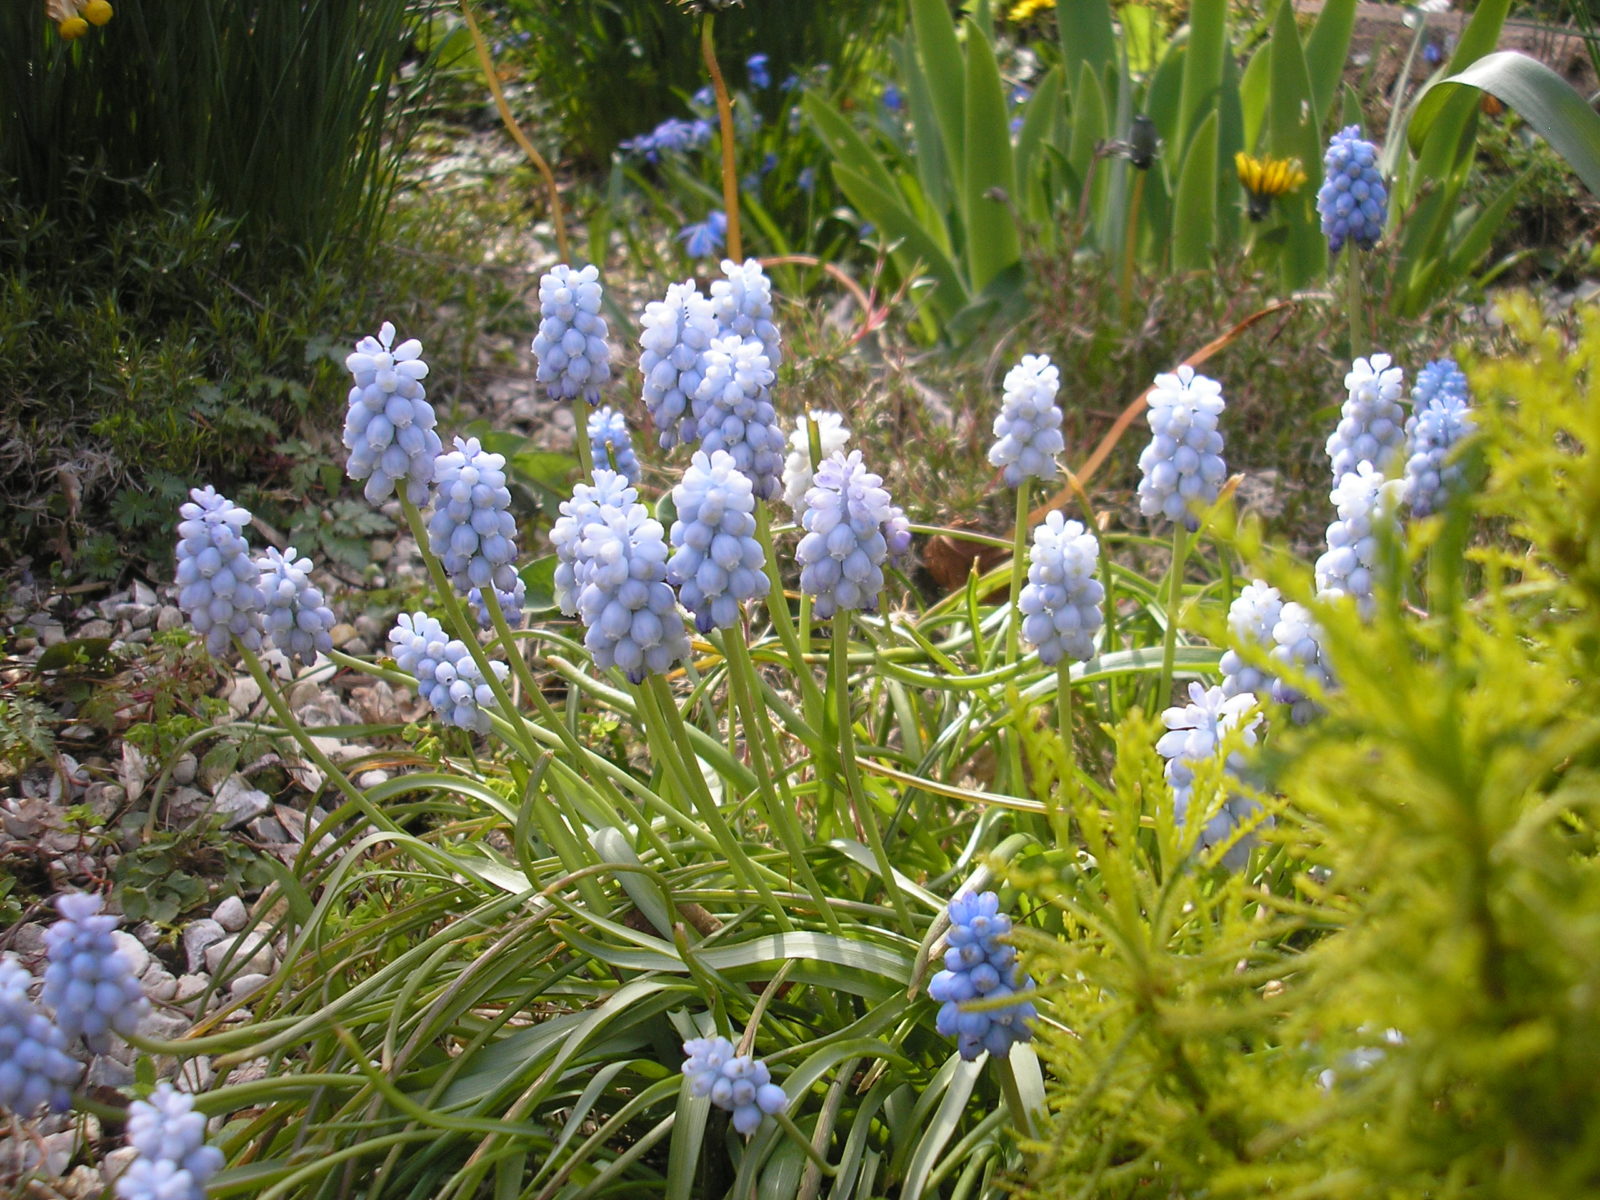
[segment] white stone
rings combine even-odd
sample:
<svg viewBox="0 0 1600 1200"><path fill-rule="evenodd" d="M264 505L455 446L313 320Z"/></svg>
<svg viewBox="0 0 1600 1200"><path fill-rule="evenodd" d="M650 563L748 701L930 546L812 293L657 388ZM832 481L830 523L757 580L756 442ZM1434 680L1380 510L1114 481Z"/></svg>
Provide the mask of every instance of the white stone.
<svg viewBox="0 0 1600 1200"><path fill-rule="evenodd" d="M146 995L156 1002L170 1002L175 999L178 988L177 979L164 967L157 963L149 968L141 978L141 983Z"/></svg>
<svg viewBox="0 0 1600 1200"><path fill-rule="evenodd" d="M212 915L214 919L228 932L235 933L242 929L248 918L248 912L242 900L236 896L229 896L221 901Z"/></svg>
<svg viewBox="0 0 1600 1200"><path fill-rule="evenodd" d="M249 785L242 776L235 775L228 778L216 789L215 806L225 829L232 829L271 811L274 804L268 794Z"/></svg>
<svg viewBox="0 0 1600 1200"><path fill-rule="evenodd" d="M235 999L241 999L259 990L270 982L270 976L265 974L253 973L238 976L231 985L230 992Z"/></svg>
<svg viewBox="0 0 1600 1200"><path fill-rule="evenodd" d="M215 920L207 919L200 919L188 923L183 927L180 937L185 953L187 967L190 972L195 972L205 960L208 949L227 935L227 931Z"/></svg>
<svg viewBox="0 0 1600 1200"><path fill-rule="evenodd" d="M138 939L135 935L125 930L117 929L112 932L111 936L119 951L128 963L130 970L135 977L142 978L152 965L152 957L149 951Z"/></svg>
<svg viewBox="0 0 1600 1200"><path fill-rule="evenodd" d="M171 771L171 777L174 783L181 785L189 785L193 783L198 773L198 761L193 753L185 752L174 761Z"/></svg>
<svg viewBox="0 0 1600 1200"><path fill-rule="evenodd" d="M261 698L261 688L251 676L236 676L227 698L230 709L237 716L245 716Z"/></svg>
<svg viewBox="0 0 1600 1200"><path fill-rule="evenodd" d="M138 1152L131 1147L124 1146L107 1152L101 1161L101 1173L107 1185L111 1185L125 1173L138 1156Z"/></svg>
<svg viewBox="0 0 1600 1200"><path fill-rule="evenodd" d="M185 973L176 979L176 991L171 999L173 1003L186 1004L196 999L209 990L212 982L209 976L201 973Z"/></svg>
<svg viewBox="0 0 1600 1200"><path fill-rule="evenodd" d="M258 933L228 935L207 947L204 951L206 966L213 974L217 974L223 963L231 957L227 970L228 974L236 976L250 974L270 974L275 966L275 954L268 940Z"/></svg>

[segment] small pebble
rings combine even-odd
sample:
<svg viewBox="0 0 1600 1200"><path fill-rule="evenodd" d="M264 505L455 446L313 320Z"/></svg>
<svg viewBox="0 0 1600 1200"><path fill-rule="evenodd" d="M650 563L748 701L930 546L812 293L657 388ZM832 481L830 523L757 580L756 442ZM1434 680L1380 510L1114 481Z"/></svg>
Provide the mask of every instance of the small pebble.
<svg viewBox="0 0 1600 1200"><path fill-rule="evenodd" d="M213 919L225 930L234 934L243 928L248 918L248 912L242 900L236 896L229 896L221 901L213 914Z"/></svg>

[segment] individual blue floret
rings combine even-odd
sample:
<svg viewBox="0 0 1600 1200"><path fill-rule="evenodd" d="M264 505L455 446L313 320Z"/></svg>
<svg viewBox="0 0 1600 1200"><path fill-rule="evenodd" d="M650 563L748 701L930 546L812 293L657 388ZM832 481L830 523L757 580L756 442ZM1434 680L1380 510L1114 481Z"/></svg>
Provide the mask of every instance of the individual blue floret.
<svg viewBox="0 0 1600 1200"><path fill-rule="evenodd" d="M1332 136L1324 158L1324 181L1318 192L1317 205L1323 232L1328 239L1330 252L1336 255L1348 238L1364 249L1371 249L1381 237L1387 214L1387 191L1377 165L1378 149L1373 143L1363 140L1358 126L1352 124Z"/></svg>
<svg viewBox="0 0 1600 1200"><path fill-rule="evenodd" d="M1168 731L1157 741L1156 750L1167 760L1164 774L1173 791L1174 821L1180 828L1187 822L1196 765L1219 755L1225 738L1247 747L1257 744L1256 730L1261 715L1249 716L1259 703L1250 691L1227 696L1220 686L1208 689L1195 680L1189 686L1190 703L1168 708L1161 717ZM1204 850L1231 840L1238 826L1259 813L1259 803L1231 791L1219 809L1206 820L1197 842ZM1231 845L1221 862L1230 869L1239 869L1247 863L1254 836L1247 836ZM1238 749L1229 753L1224 767L1228 775L1237 778L1244 768L1244 760Z"/></svg>
<svg viewBox="0 0 1600 1200"><path fill-rule="evenodd" d="M151 1007L138 981L112 936L121 918L101 913L102 897L89 893L66 893L54 901L61 918L44 931L48 960L41 1000L54 1010L56 1024L69 1041L81 1036L92 1051L104 1054L110 1047L111 1032L130 1036Z"/></svg>
<svg viewBox="0 0 1600 1200"><path fill-rule="evenodd" d="M389 635L389 646L399 668L417 680L418 692L445 724L481 733L490 731L489 711L498 704L492 686L486 681L465 643L448 637L438 621L421 611L399 616ZM506 664L496 662L489 664L502 682L508 675Z"/></svg>
<svg viewBox="0 0 1600 1200"><path fill-rule="evenodd" d="M660 448L668 450L680 442L697 441L699 436L692 414L692 401L704 375L703 355L719 332L711 300L700 293L693 280L670 286L664 300L648 303L641 317L641 343L640 370L643 380L642 397L658 433Z"/></svg>
<svg viewBox="0 0 1600 1200"><path fill-rule="evenodd" d="M82 1065L70 1055L68 1037L28 997L34 978L12 954L0 955L0 1107L28 1120L43 1105L55 1112L66 1112L71 1106L71 1091L82 1072Z"/></svg>
<svg viewBox="0 0 1600 1200"><path fill-rule="evenodd" d="M739 1133L749 1137L765 1116L782 1112L788 1106L788 1098L782 1088L771 1082L770 1073L765 1064L749 1055L739 1055L730 1039L719 1037L690 1039L682 1044L685 1060L681 1070L688 1080L691 1096L709 1098L714 1105L732 1114L732 1124Z"/></svg>
<svg viewBox="0 0 1600 1200"><path fill-rule="evenodd" d="M1375 605L1375 588L1382 527L1394 527L1394 516L1403 484L1400 480L1388 481L1365 460L1356 470L1343 476L1330 494L1338 515L1326 530L1327 550L1318 558L1314 570L1319 595L1347 595L1353 598L1363 616L1370 616Z"/></svg>
<svg viewBox="0 0 1600 1200"><path fill-rule="evenodd" d="M1148 398L1147 419L1154 438L1138 458L1142 477L1137 489L1140 511L1148 517L1182 521L1192 533L1198 526L1195 510L1216 501L1227 469L1221 456L1224 439L1216 426L1225 406L1219 382L1197 374L1191 366L1183 365L1175 373L1158 374Z"/></svg>
<svg viewBox="0 0 1600 1200"><path fill-rule="evenodd" d="M840 414L832 411L812 410L798 420L788 437L788 448L782 472L783 500L797 517L803 509L805 495L812 484L814 473L809 426L814 422L817 428L820 451L817 462L845 449L851 435Z"/></svg>
<svg viewBox="0 0 1600 1200"><path fill-rule="evenodd" d="M531 346L537 362L536 378L554 400L580 399L594 404L610 374L610 350L605 319L600 315L602 292L597 267L592 264L577 270L560 263L539 280L541 324Z"/></svg>
<svg viewBox="0 0 1600 1200"><path fill-rule="evenodd" d="M600 467L595 470L593 484L580 482L575 485L572 497L560 504L558 517L550 531L550 540L557 557L553 583L554 597L560 611L569 617L578 615L578 597L586 578L587 567L577 560L583 529L598 517L603 506L626 509L637 501L637 492L622 475Z"/></svg>
<svg viewBox="0 0 1600 1200"><path fill-rule="evenodd" d="M191 501L180 506L176 574L179 607L205 639L208 650L218 658L227 653L235 636L249 650L260 649L262 609L266 599L261 586L260 570L241 531L252 515L210 488L190 490Z"/></svg>
<svg viewBox="0 0 1600 1200"><path fill-rule="evenodd" d="M1319 710L1317 704L1301 686L1299 679L1325 692L1334 686L1334 678L1324 656L1321 628L1305 606L1291 601L1283 604L1273 631L1273 647L1269 656L1278 669L1271 685L1272 699L1290 706L1291 718L1296 724L1306 724ZM1294 683L1284 678L1284 674L1296 674Z"/></svg>
<svg viewBox="0 0 1600 1200"><path fill-rule="evenodd" d="M940 1035L955 1038L961 1058L974 1062L984 1050L997 1057L1008 1056L1012 1044L1033 1038L1030 1023L1038 1018L1034 1004L1026 1000L1003 1001L1034 986L1031 978L1021 974L1015 948L1003 940L1012 932L1011 918L999 912L997 893L965 894L951 901L948 910L950 922L943 968L929 980L929 997L941 1005L935 1024ZM983 1008L966 1009L962 1006L984 1000Z"/></svg>
<svg viewBox="0 0 1600 1200"><path fill-rule="evenodd" d="M807 494L801 524L804 531L795 556L801 565L800 590L813 598L815 616L826 620L837 610L876 610L884 581L882 566L889 551L883 530L893 507L879 477L864 467L860 450L849 454L835 453L822 463Z"/></svg>
<svg viewBox="0 0 1600 1200"><path fill-rule="evenodd" d="M1260 696L1270 695L1274 679L1269 672L1246 661L1240 652L1240 647L1255 647L1264 655L1274 646L1273 631L1281 615L1283 602L1277 589L1257 579L1244 587L1230 606L1228 617L1230 644L1218 663L1224 679L1221 685L1224 696L1230 698L1247 692Z"/></svg>
<svg viewBox="0 0 1600 1200"><path fill-rule="evenodd" d="M1452 359L1442 359L1428 364L1419 371L1412 394L1413 412L1404 425L1408 455L1404 473L1405 500L1415 515L1423 517L1439 509L1462 484L1462 464L1450 460L1455 447L1475 430L1467 379Z"/></svg>
<svg viewBox="0 0 1600 1200"><path fill-rule="evenodd" d="M738 471L733 457L723 450L697 451L672 495L678 516L671 529L670 541L674 551L665 569L668 582L678 589L680 603L694 615L699 632L733 626L739 619L741 602L765 596L769 590L763 547L756 538L755 497L750 480Z"/></svg>
<svg viewBox="0 0 1600 1200"><path fill-rule="evenodd" d="M712 210L703 221L684 225L675 237L684 244L685 251L692 259L714 258L721 252L726 239L728 224L726 214L721 210Z"/></svg>
<svg viewBox="0 0 1600 1200"><path fill-rule="evenodd" d="M137 1155L117 1181L115 1193L119 1200L204 1200L207 1182L224 1166L224 1156L218 1148L207 1145L205 1116L193 1110L193 1097L164 1082L158 1085L148 1101L135 1100L128 1109L127 1142Z"/></svg>
<svg viewBox="0 0 1600 1200"><path fill-rule="evenodd" d="M1061 512L1053 510L1033 532L1027 579L1018 596L1022 638L1037 650L1042 664L1053 665L1065 658L1070 662L1085 662L1094 655L1096 634L1102 623L1103 586L1096 576L1099 559L1099 542L1079 521L1067 520Z"/></svg>
<svg viewBox="0 0 1600 1200"><path fill-rule="evenodd" d="M990 465L1003 467L1006 486L1018 489L1027 478L1054 479L1059 471L1054 458L1063 450L1062 413L1055 400L1059 385L1059 370L1046 355L1026 355L1005 376L1002 406L992 425L996 440L988 454Z"/></svg>
<svg viewBox="0 0 1600 1200"><path fill-rule="evenodd" d="M631 484L637 484L639 477L639 465L633 448L625 414L609 406L602 406L589 415L586 432L590 443L593 461L596 466L609 468L620 474Z"/></svg>
<svg viewBox="0 0 1600 1200"><path fill-rule="evenodd" d="M692 120L674 117L666 119L649 132L619 143L619 149L625 152L638 154L651 163L658 162L663 154L680 154L700 148L710 141L715 129L710 121L703 118Z"/></svg>
<svg viewBox="0 0 1600 1200"><path fill-rule="evenodd" d="M778 426L769 391L774 375L760 339L732 333L715 338L702 356L703 376L693 398L694 423L705 451L725 450L733 455L738 469L750 478L758 497L769 500L780 494L785 439Z"/></svg>
<svg viewBox="0 0 1600 1200"><path fill-rule="evenodd" d="M578 614L586 629L584 643L599 670L618 667L633 683L641 683L647 674L664 674L689 654L691 647L684 619L665 576L668 550L661 526L639 502L622 507L603 505L581 531L573 571L583 581L577 597Z"/></svg>
<svg viewBox="0 0 1600 1200"><path fill-rule="evenodd" d="M897 566L903 565L910 554L913 538L910 520L900 506L891 504L881 527L889 559Z"/></svg>
<svg viewBox="0 0 1600 1200"><path fill-rule="evenodd" d="M747 76L751 87L759 89L765 89L771 86L771 77L769 67L769 56L764 53L754 53L746 61Z"/></svg>
<svg viewBox="0 0 1600 1200"><path fill-rule="evenodd" d="M1387 354L1374 354L1369 358L1357 358L1344 380L1349 395L1341 408L1340 421L1326 443L1334 484L1365 460L1382 473L1387 473L1401 452L1404 441L1404 413L1400 403L1403 386L1403 373Z"/></svg>
<svg viewBox="0 0 1600 1200"><path fill-rule="evenodd" d="M342 442L349 451L346 474L355 481L365 480L364 495L371 504L381 504L404 481L407 500L419 507L424 504L441 443L435 430L436 414L426 399L422 382L429 368L421 358L421 343L413 338L395 346L395 325L384 321L377 336L362 338L345 361L353 376Z"/></svg>
<svg viewBox="0 0 1600 1200"><path fill-rule="evenodd" d="M332 649L331 631L336 621L320 590L311 583L312 560L298 556L293 546L282 552L270 547L257 560L264 597L262 616L263 633L280 652L306 666L313 665L318 654L328 654Z"/></svg>
<svg viewBox="0 0 1600 1200"><path fill-rule="evenodd" d="M710 297L715 318L722 334L737 334L744 338L755 338L760 341L770 370L776 374L782 362L781 337L775 324L770 282L757 259L747 259L742 265L726 259L720 264L725 277L710 284Z"/></svg>
<svg viewBox="0 0 1600 1200"><path fill-rule="evenodd" d="M435 467L433 511L428 523L430 550L438 558L458 592L468 598L481 625L491 624L482 602L482 589L491 586L509 625L520 624L526 589L515 568L517 526L510 509L511 496L507 486L504 456L485 451L476 438L455 438L453 451L439 456Z"/></svg>

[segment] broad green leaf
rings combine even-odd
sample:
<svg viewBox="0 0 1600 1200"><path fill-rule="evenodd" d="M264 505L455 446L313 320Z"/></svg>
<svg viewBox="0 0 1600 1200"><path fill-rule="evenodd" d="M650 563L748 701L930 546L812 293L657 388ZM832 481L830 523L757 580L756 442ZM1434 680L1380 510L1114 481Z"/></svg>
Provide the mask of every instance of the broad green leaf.
<svg viewBox="0 0 1600 1200"><path fill-rule="evenodd" d="M1097 169L1093 178L1089 175L1097 146L1110 136L1107 100L1097 72L1087 63L1081 67L1077 83L1072 95L1072 109L1070 114L1071 136L1066 155L1073 175L1087 186L1095 187L1100 173Z"/></svg>
<svg viewBox="0 0 1600 1200"><path fill-rule="evenodd" d="M982 292L1002 271L1021 260L1020 239L1012 209L1018 198L1005 92L991 44L978 27L969 21L966 40L965 151L962 204L965 227L969 283L975 292Z"/></svg>
<svg viewBox="0 0 1600 1200"><path fill-rule="evenodd" d="M1062 59L1067 81L1077 84L1086 65L1097 80L1116 64L1118 58L1116 34L1109 0L1057 0L1056 13ZM1078 97L1074 92L1073 105L1077 105Z"/></svg>
<svg viewBox="0 0 1600 1200"><path fill-rule="evenodd" d="M1254 154L1261 145L1266 123L1270 90L1270 60L1274 39L1269 38L1251 56L1240 82L1240 100L1243 119L1243 149Z"/></svg>
<svg viewBox="0 0 1600 1200"><path fill-rule="evenodd" d="M1471 19L1461 33L1455 50L1445 68L1447 74L1453 75L1480 59L1494 52L1510 8L1510 0L1484 0L1474 6Z"/></svg>
<svg viewBox="0 0 1600 1200"><path fill-rule="evenodd" d="M894 196L881 190L870 179L837 162L834 166L834 176L841 189L863 218L872 221L890 241L899 243L892 255L904 274L925 273L936 282L931 303L937 315L947 318L964 306L969 297L968 287L955 263Z"/></svg>
<svg viewBox="0 0 1600 1200"><path fill-rule="evenodd" d="M1287 226L1280 267L1284 287L1296 289L1324 276L1327 270L1327 244L1314 209L1314 193L1320 183L1321 131L1312 111L1312 77L1297 35L1292 6L1281 6L1269 45L1270 96L1266 149L1273 156L1299 159L1309 178L1301 190L1274 201Z"/></svg>
<svg viewBox="0 0 1600 1200"><path fill-rule="evenodd" d="M1244 146L1243 119L1239 88L1239 68L1230 54L1224 61L1223 82L1217 105L1216 189L1215 215L1217 230L1214 245L1225 257L1231 254L1239 240L1241 209L1236 200L1238 192L1234 162L1236 154Z"/></svg>
<svg viewBox="0 0 1600 1200"><path fill-rule="evenodd" d="M835 171L842 165L867 178L875 187L887 193L892 192L895 186L893 177L882 162L882 156L873 150L837 109L819 95L808 91L801 102L803 110L834 159Z"/></svg>
<svg viewBox="0 0 1600 1200"><path fill-rule="evenodd" d="M1145 3L1125 3L1120 14L1127 69L1131 75L1144 76L1154 68L1165 40L1164 24L1166 18L1164 12L1158 13L1153 6Z"/></svg>
<svg viewBox="0 0 1600 1200"><path fill-rule="evenodd" d="M925 1123L912 1122L913 1137L920 1133L906 1170L906 1180L900 1193L902 1200L920 1200L924 1186L942 1151L960 1125L983 1064L978 1062L965 1062L953 1055L924 1092L924 1101L936 1095L941 1096L937 1109Z"/></svg>
<svg viewBox="0 0 1600 1200"><path fill-rule="evenodd" d="M917 175L928 207L939 216L938 222L925 222L926 230L937 239L947 254L954 252L948 218L954 202L951 195L953 180L929 80L921 69L914 45L908 40L903 39L896 42L894 51L904 89L916 149L915 162Z"/></svg>
<svg viewBox="0 0 1600 1200"><path fill-rule="evenodd" d="M1030 221L1043 227L1053 227L1049 198L1042 185L1044 167L1039 148L1051 135L1058 119L1062 103L1062 71L1059 63L1042 78L1025 105L1022 127L1018 137L1015 155L1015 173L1021 195L1016 199Z"/></svg>
<svg viewBox="0 0 1600 1200"><path fill-rule="evenodd" d="M911 0L912 23L924 74L930 85L934 107L937 112L947 161L955 169L964 164L963 132L966 127L963 90L959 83L965 76L962 54L948 5L945 0ZM958 179L956 191L959 195L962 190Z"/></svg>
<svg viewBox="0 0 1600 1200"><path fill-rule="evenodd" d="M1217 139L1218 117L1214 112L1201 125L1184 160L1174 204L1172 239L1174 268L1181 271L1204 269L1210 265L1212 249L1215 243L1217 176Z"/></svg>
<svg viewBox="0 0 1600 1200"><path fill-rule="evenodd" d="M1357 6L1356 0L1326 0L1305 43L1303 57L1309 68L1309 91L1312 127L1320 132L1338 90L1348 59ZM1273 34L1273 42L1277 41L1286 9L1288 26L1295 26L1294 5L1285 3L1280 6L1278 23ZM1295 41L1298 50L1300 41L1296 31Z"/></svg>
<svg viewBox="0 0 1600 1200"><path fill-rule="evenodd" d="M1197 138L1206 118L1216 111L1224 77L1224 62L1230 50L1227 36L1229 0L1193 0L1190 6L1190 31L1186 55L1174 141L1174 150L1187 168L1190 144ZM1216 143L1213 139L1212 148L1215 154Z"/></svg>

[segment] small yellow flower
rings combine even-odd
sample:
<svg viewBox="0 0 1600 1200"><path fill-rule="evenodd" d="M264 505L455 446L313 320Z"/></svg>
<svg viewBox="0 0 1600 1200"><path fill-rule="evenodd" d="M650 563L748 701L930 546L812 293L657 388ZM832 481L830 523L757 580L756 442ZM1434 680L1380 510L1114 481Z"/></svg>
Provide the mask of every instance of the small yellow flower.
<svg viewBox="0 0 1600 1200"><path fill-rule="evenodd" d="M1019 23L1027 20L1044 10L1054 7L1055 0L1020 0L1008 11L1007 16L1010 21Z"/></svg>
<svg viewBox="0 0 1600 1200"><path fill-rule="evenodd" d="M1299 159L1281 159L1268 156L1256 157L1241 151L1236 154L1235 162L1239 180L1248 193L1248 215L1252 221L1261 221L1269 214L1273 198L1295 191L1308 181Z"/></svg>
<svg viewBox="0 0 1600 1200"><path fill-rule="evenodd" d="M82 16L91 24L97 26L103 26L112 18L113 10L108 0L89 0L82 10Z"/></svg>
<svg viewBox="0 0 1600 1200"><path fill-rule="evenodd" d="M87 21L79 16L72 16L60 21L57 26L58 34L63 40L70 41L81 37L87 33L89 26Z"/></svg>

